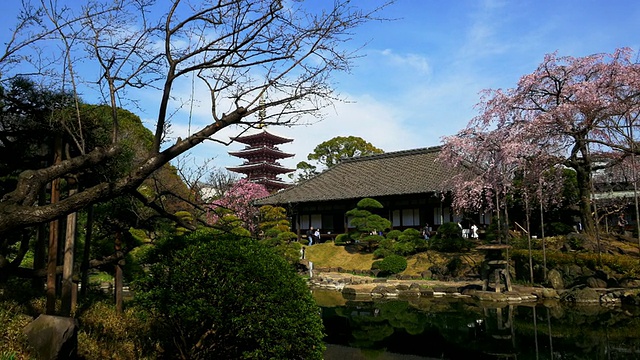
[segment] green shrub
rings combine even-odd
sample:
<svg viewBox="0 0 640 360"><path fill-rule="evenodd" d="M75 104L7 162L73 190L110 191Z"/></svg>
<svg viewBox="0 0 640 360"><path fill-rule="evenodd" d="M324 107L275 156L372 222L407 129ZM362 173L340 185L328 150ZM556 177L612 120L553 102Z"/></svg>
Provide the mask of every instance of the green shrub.
<svg viewBox="0 0 640 360"><path fill-rule="evenodd" d="M154 342L147 336L151 331L151 324L144 316L146 310L139 308L127 308L123 314L117 314L115 307L111 302L97 301L91 304L79 314L78 319L82 325L78 334L78 340L81 345L78 350L78 354L82 359L91 360L96 360L108 358L119 359L140 359L156 357Z"/></svg>
<svg viewBox="0 0 640 360"><path fill-rule="evenodd" d="M410 254L415 253L416 248L414 243L412 242L397 242L393 244L393 253L403 256L410 255Z"/></svg>
<svg viewBox="0 0 640 360"><path fill-rule="evenodd" d="M173 253L162 261L151 266L149 276L139 284L136 299L142 307L149 309L156 320L152 336L158 339L167 358L248 359L322 359L324 347L322 340L323 325L317 307L305 282L284 259L269 248L254 240L229 236L212 238L211 233L198 231L189 235L188 242L195 244Z"/></svg>
<svg viewBox="0 0 640 360"><path fill-rule="evenodd" d="M393 230L389 231L386 235L386 237L387 239L398 240L398 238L402 235L402 231L393 229L395 230Z"/></svg>
<svg viewBox="0 0 640 360"><path fill-rule="evenodd" d="M341 234L337 235L334 241L335 244L338 245L343 245L351 241L349 234Z"/></svg>
<svg viewBox="0 0 640 360"><path fill-rule="evenodd" d="M437 233L430 241L430 247L436 251L447 252L459 252L472 247L472 242L461 237L461 231L459 227L456 223L450 222L441 225L438 229Z"/></svg>
<svg viewBox="0 0 640 360"><path fill-rule="evenodd" d="M378 259L383 258L393 253L394 240L387 238L381 240L378 247L374 252L373 254L375 259Z"/></svg>
<svg viewBox="0 0 640 360"><path fill-rule="evenodd" d="M378 201L372 198L362 198L357 204L357 208L364 209L379 209L383 208L383 205Z"/></svg>
<svg viewBox="0 0 640 360"><path fill-rule="evenodd" d="M584 237L580 236L573 236L569 235L567 238L567 241L572 250L579 250L583 249L584 245Z"/></svg>
<svg viewBox="0 0 640 360"><path fill-rule="evenodd" d="M431 248L437 251L444 252L461 252L469 249L474 245L468 240L463 238L447 239L438 238L434 238L431 242Z"/></svg>
<svg viewBox="0 0 640 360"><path fill-rule="evenodd" d="M374 255L374 259L379 259L384 258L389 255L394 253L392 251L392 250L385 248L379 248L375 250L373 254Z"/></svg>
<svg viewBox="0 0 640 360"><path fill-rule="evenodd" d="M407 262L405 258L399 255L394 254L390 254L383 259L378 261L375 261L372 265L372 270L381 270L377 275L381 277L399 273L403 271L407 268Z"/></svg>
<svg viewBox="0 0 640 360"><path fill-rule="evenodd" d="M4 300L0 302L0 345L1 349L0 356L0 360L5 359L20 358L29 358L29 348L26 336L23 331L24 327L34 319L30 316L25 314L26 310L24 303L20 303L13 300Z"/></svg>
<svg viewBox="0 0 640 360"><path fill-rule="evenodd" d="M450 239L461 238L461 230L457 223L452 222L448 222L443 224L438 227L436 235L433 237L443 239Z"/></svg>
<svg viewBox="0 0 640 360"><path fill-rule="evenodd" d="M412 242L416 240L423 239L424 239L419 230L412 228L406 228L398 238L399 241L406 242Z"/></svg>

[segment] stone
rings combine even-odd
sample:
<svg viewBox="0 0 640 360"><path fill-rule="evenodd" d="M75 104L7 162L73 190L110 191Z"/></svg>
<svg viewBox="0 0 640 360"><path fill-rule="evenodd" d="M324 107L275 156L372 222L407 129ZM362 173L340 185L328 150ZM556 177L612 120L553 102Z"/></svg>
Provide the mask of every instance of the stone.
<svg viewBox="0 0 640 360"><path fill-rule="evenodd" d="M558 293L555 289L547 288L543 288L540 292L541 297L544 299L555 299L559 298L559 294Z"/></svg>
<svg viewBox="0 0 640 360"><path fill-rule="evenodd" d="M421 286L417 283L411 283L409 287L410 290L420 290L421 288Z"/></svg>
<svg viewBox="0 0 640 360"><path fill-rule="evenodd" d="M420 274L422 278L427 279L431 279L432 277L432 272L430 270L426 270L420 273Z"/></svg>
<svg viewBox="0 0 640 360"><path fill-rule="evenodd" d="M425 297L433 297L434 295L434 291L431 289L421 289L420 292L420 296Z"/></svg>
<svg viewBox="0 0 640 360"><path fill-rule="evenodd" d="M564 273L570 278L574 278L579 277L584 275L583 273L584 269L579 266L575 264L573 264L563 267L563 273Z"/></svg>
<svg viewBox="0 0 640 360"><path fill-rule="evenodd" d="M640 288L640 280L631 278L625 278L620 281L620 286L624 288Z"/></svg>
<svg viewBox="0 0 640 360"><path fill-rule="evenodd" d="M621 301L619 297L614 293L609 293L602 295L600 298L601 303L608 304L616 304L620 302Z"/></svg>
<svg viewBox="0 0 640 360"><path fill-rule="evenodd" d="M554 269L552 269L547 275L547 280L550 287L556 290L564 289L564 282L562 276L562 274L558 271Z"/></svg>
<svg viewBox="0 0 640 360"><path fill-rule="evenodd" d="M582 289L578 288L575 288L563 294L562 295L561 299L567 302L578 303L600 303L600 294L592 288L586 288Z"/></svg>
<svg viewBox="0 0 640 360"><path fill-rule="evenodd" d="M371 291L372 294L378 294L385 295L391 292L392 291L396 291L390 289L386 286L382 285L378 285L373 289Z"/></svg>
<svg viewBox="0 0 640 360"><path fill-rule="evenodd" d="M63 359L75 359L77 355L78 342L77 339L78 323L76 319L68 317L45 315L43 314L26 326L23 330L28 339L29 343L36 351L38 355L38 359L44 360Z"/></svg>
<svg viewBox="0 0 640 360"><path fill-rule="evenodd" d="M594 277L593 276L586 279L586 283L588 287L593 288L607 288L607 282L604 280L600 278Z"/></svg>

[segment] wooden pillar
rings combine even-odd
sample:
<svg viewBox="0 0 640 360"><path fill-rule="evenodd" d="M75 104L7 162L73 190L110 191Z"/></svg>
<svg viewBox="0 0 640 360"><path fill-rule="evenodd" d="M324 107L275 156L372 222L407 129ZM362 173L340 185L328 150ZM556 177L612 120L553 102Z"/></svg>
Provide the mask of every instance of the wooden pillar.
<svg viewBox="0 0 640 360"><path fill-rule="evenodd" d="M56 295L56 282L58 243L59 223L58 218L50 222L49 231L49 244L48 251L47 274L46 308L46 315L55 315ZM54 179L51 183L51 193L50 204L54 204L58 202L60 197L59 183L59 179ZM62 157L62 139L57 135L54 145L54 164L60 164Z"/></svg>

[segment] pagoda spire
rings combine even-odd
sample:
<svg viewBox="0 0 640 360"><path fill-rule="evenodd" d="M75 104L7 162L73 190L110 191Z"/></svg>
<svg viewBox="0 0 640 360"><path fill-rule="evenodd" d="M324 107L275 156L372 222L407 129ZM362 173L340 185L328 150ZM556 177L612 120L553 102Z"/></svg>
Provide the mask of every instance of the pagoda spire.
<svg viewBox="0 0 640 360"><path fill-rule="evenodd" d="M258 128L262 129L265 125L264 126L264 121L266 118L266 110L265 106L266 102L263 95L261 95L259 102L260 110L258 111L258 115L259 121Z"/></svg>

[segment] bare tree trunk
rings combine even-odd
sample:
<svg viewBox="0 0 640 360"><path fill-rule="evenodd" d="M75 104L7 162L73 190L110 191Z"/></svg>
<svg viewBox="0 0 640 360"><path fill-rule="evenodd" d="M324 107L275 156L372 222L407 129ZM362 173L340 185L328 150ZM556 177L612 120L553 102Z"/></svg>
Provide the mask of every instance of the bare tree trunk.
<svg viewBox="0 0 640 360"><path fill-rule="evenodd" d="M592 184L589 171L591 170L579 167L575 169L577 178L579 196L580 200L579 205L585 233L593 235L596 230L596 222L592 213L591 198L592 192Z"/></svg>
<svg viewBox="0 0 640 360"><path fill-rule="evenodd" d="M114 292L116 308L116 312L119 316L123 311L123 296L122 292L123 288L123 280L122 265L124 265L124 260L120 259L115 265L114 286L115 290ZM116 235L115 245L115 249L116 253L121 252L122 248L122 234L120 230L117 230Z"/></svg>
<svg viewBox="0 0 640 360"><path fill-rule="evenodd" d="M509 242L509 235L510 237L509 230L509 223L510 223L507 205L505 200L504 212L505 224L504 223L505 228L504 231L506 235L506 243L508 246Z"/></svg>
<svg viewBox="0 0 640 360"><path fill-rule="evenodd" d="M49 241L47 271L46 314L51 315L55 315L56 295L56 275L58 244L58 227L59 223L58 218L50 222ZM59 179L54 179L51 183L51 196L50 203L54 204L58 202L60 198ZM58 135L55 140L54 149L54 164L59 164L62 160L62 140Z"/></svg>
<svg viewBox="0 0 640 360"><path fill-rule="evenodd" d="M636 228L638 240L638 246L640 250L640 212L638 198L637 175L635 156L635 142L633 138L633 129L632 124L629 124L629 134L631 151L632 169L632 175L634 196L635 214L636 224Z"/></svg>
<svg viewBox="0 0 640 360"><path fill-rule="evenodd" d="M42 223L37 226L36 241L34 251L34 257L33 270L44 270L47 266L47 254L46 231L46 223ZM32 280L32 285L33 289L40 293L44 290L44 279L36 276ZM39 206L42 206L46 204L46 189L42 188L40 195L39 193L38 202Z"/></svg>
<svg viewBox="0 0 640 360"><path fill-rule="evenodd" d="M543 274L544 280L546 283L547 278L547 274L546 255L546 242L544 228L544 214L542 201L540 201L540 208L541 230L542 241L543 253Z"/></svg>
<svg viewBox="0 0 640 360"><path fill-rule="evenodd" d="M529 199L528 194L524 193L525 206L526 226L528 245L529 266L530 272L530 283L533 284L534 282L533 261L532 256L532 242L530 228L530 214Z"/></svg>
<svg viewBox="0 0 640 360"><path fill-rule="evenodd" d="M92 240L92 231L94 219L93 215L94 213L94 206L89 204L87 212L87 220L86 227L85 242L83 252L83 258L81 268L82 275L81 284L81 296L86 297L88 291L89 283L89 272L90 248Z"/></svg>
<svg viewBox="0 0 640 360"><path fill-rule="evenodd" d="M506 231L505 244L509 246L509 218L507 205L505 200L504 212L505 216L505 233ZM511 248L507 247L506 252L506 258L507 262L506 267L507 275L509 276L511 275L510 266L510 249Z"/></svg>
<svg viewBox="0 0 640 360"><path fill-rule="evenodd" d="M74 308L73 300L74 284L73 279L74 257L76 234L76 227L77 213L75 212L67 215L64 252L64 256L62 280L62 297L61 316L70 316ZM71 196L77 192L76 184L73 184L69 192L69 196Z"/></svg>
<svg viewBox="0 0 640 360"><path fill-rule="evenodd" d="M501 222L500 211L500 207L499 196L497 192L496 193L496 212L497 216L498 234L498 243L501 244L502 242L502 231L501 226L502 228Z"/></svg>

